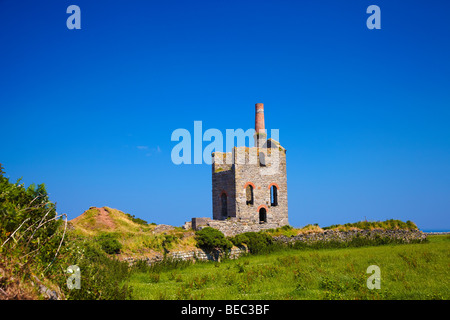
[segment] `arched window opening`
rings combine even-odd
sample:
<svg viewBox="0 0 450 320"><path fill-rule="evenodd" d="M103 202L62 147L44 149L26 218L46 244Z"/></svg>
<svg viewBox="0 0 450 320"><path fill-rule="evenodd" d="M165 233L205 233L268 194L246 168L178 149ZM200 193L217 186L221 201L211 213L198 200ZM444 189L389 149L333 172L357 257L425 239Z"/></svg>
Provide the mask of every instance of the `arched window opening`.
<svg viewBox="0 0 450 320"><path fill-rule="evenodd" d="M271 206L277 206L278 204L278 194L277 187L274 185L272 185L270 189L270 192Z"/></svg>
<svg viewBox="0 0 450 320"><path fill-rule="evenodd" d="M267 213L265 208L263 206L261 209L260 207L259 214L259 222L262 223L266 223L267 221Z"/></svg>
<svg viewBox="0 0 450 320"><path fill-rule="evenodd" d="M246 204L249 205L253 205L254 203L253 187L250 185L249 184L246 188Z"/></svg>
<svg viewBox="0 0 450 320"><path fill-rule="evenodd" d="M226 219L228 215L227 208L227 197L226 193L222 193L221 198L221 214L223 219Z"/></svg>

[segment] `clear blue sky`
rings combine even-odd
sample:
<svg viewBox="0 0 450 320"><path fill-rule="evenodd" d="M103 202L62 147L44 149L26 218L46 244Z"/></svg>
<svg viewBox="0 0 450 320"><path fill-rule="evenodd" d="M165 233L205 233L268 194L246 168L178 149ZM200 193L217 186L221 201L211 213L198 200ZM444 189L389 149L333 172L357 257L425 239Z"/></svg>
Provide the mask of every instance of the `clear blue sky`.
<svg viewBox="0 0 450 320"><path fill-rule="evenodd" d="M318 222L320 226L364 220L383 220L392 218L415 221L421 229L450 229L450 1L383 1L379 0L329 1L232 1L228 0L188 1L38 1L0 0L0 160L12 181L22 177L25 184L44 183L59 211L73 219L91 206L109 206L133 214L150 222L181 225L192 217L212 217L211 168L207 165L173 165L170 156L174 143L170 139L172 131L178 128L193 129L193 121L203 121L203 128L233 129L254 127L254 103L265 103L266 128L280 129L280 141L287 150L290 225L297 226ZM81 7L81 30L68 30L66 9L71 3ZM381 30L368 30L366 8L373 3L381 8Z"/></svg>

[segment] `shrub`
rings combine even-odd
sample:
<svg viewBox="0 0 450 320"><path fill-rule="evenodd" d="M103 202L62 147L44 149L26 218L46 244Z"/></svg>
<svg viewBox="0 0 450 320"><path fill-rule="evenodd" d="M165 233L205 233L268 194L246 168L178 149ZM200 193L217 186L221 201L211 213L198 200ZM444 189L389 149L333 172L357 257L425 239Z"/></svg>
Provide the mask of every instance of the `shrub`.
<svg viewBox="0 0 450 320"><path fill-rule="evenodd" d="M0 270L4 269L4 275L0 277L1 286L3 291L2 298L9 299L13 297L26 297L32 292L37 292L36 287L32 285L31 281L35 281L35 278L51 278L60 270L60 257L65 248L65 225L62 219L65 215L58 215L56 211L56 205L50 201L44 184L32 184L27 188L19 180L15 183L10 182L4 175L3 167L0 163Z"/></svg>
<svg viewBox="0 0 450 320"><path fill-rule="evenodd" d="M59 286L65 294L65 298L69 300L92 300L96 299L103 300L122 300L131 298L132 288L128 285L129 273L128 264L112 258L99 248L98 244L83 240L70 239L71 250L67 251L69 255L65 258L67 265L73 264L79 266L81 275L81 288L78 290L68 290L66 283L66 275L58 277Z"/></svg>
<svg viewBox="0 0 450 320"><path fill-rule="evenodd" d="M0 280L2 289L7 292L18 290L26 292L32 290L37 293L35 282L39 280L52 291L56 288L57 295L64 299L123 299L130 298L131 290L127 285L128 273L128 265L115 259L111 259L100 248L99 243L93 243L87 239L78 237L69 230L65 230L63 222L56 213L56 205L49 201L48 195L43 184L36 186L31 184L27 189L18 181L12 184L5 176L0 164L0 243L7 241L0 249L0 264L3 269L5 261L14 266L13 270ZM67 286L68 273L65 271L69 265L78 265L81 271L81 289L69 290ZM19 287L15 288L9 282L13 280ZM15 297L24 297L23 292L18 292ZM13 234L15 241L11 239Z"/></svg>
<svg viewBox="0 0 450 320"><path fill-rule="evenodd" d="M232 238L231 239L232 243L237 246L244 244L247 245L248 249L252 254L266 252L270 251L272 249L273 243L272 237L268 234L263 232L247 232L245 233L239 234Z"/></svg>
<svg viewBox="0 0 450 320"><path fill-rule="evenodd" d="M105 233L98 236L97 239L103 251L104 251L109 254L118 254L122 248L122 244L117 240L113 234L109 233Z"/></svg>
<svg viewBox="0 0 450 320"><path fill-rule="evenodd" d="M176 235L169 234L165 234L161 244L163 248L165 248L170 249L174 243L178 243L179 239Z"/></svg>
<svg viewBox="0 0 450 320"><path fill-rule="evenodd" d="M225 238L224 234L220 231L216 229L210 227L206 227L196 232L195 238L197 242L197 246L201 248L209 251L216 250L222 250L224 251L232 248L232 244L229 240Z"/></svg>
<svg viewBox="0 0 450 320"><path fill-rule="evenodd" d="M140 218L137 218L133 215L126 213L125 214L129 219L138 224L144 225L148 225L148 222Z"/></svg>
<svg viewBox="0 0 450 320"><path fill-rule="evenodd" d="M26 188L20 183L20 179L15 183L11 183L4 175L3 169L0 163L0 240L2 244L5 240L8 244L2 248L6 251L11 251L15 248L21 251L21 257L28 253L30 258L40 262L44 265L52 262L62 239L60 229L63 220L57 218L63 216L56 213L56 205L50 201L44 184L37 185L33 184Z"/></svg>

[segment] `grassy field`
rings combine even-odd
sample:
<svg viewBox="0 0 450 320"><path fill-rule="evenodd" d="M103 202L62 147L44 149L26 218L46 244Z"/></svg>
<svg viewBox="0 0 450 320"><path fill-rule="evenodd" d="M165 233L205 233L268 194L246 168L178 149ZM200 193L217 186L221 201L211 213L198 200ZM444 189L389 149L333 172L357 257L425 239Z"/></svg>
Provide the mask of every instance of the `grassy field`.
<svg viewBox="0 0 450 320"><path fill-rule="evenodd" d="M388 245L383 246L337 249L307 250L288 250L271 253L267 255L256 255L243 257L237 260L228 260L220 263L214 262L205 262L193 264L184 268L168 269L156 273L151 271L132 273L130 281L133 288L133 299L250 299L450 299L450 236L429 236L429 242L422 244ZM377 265L381 271L381 289L368 290L366 283L370 275L365 272L370 265Z"/></svg>

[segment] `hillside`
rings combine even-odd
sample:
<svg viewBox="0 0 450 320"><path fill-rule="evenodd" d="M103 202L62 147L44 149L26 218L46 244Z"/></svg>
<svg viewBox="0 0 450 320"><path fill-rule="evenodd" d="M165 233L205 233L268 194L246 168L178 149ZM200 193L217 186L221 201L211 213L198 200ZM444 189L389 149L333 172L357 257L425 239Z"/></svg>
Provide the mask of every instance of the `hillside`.
<svg viewBox="0 0 450 320"><path fill-rule="evenodd" d="M74 235L91 238L93 240L98 239L106 234L116 239L122 246L120 252L117 256L120 260L128 257L141 258L158 256L162 256L165 251L175 251L188 250L195 247L194 233L188 230L163 224L157 225L153 223L149 224L142 220L116 209L105 207L92 207L78 217L70 221L71 228Z"/></svg>
<svg viewBox="0 0 450 320"><path fill-rule="evenodd" d="M70 221L73 226L84 235L88 235L95 236L102 232L129 232L133 233L138 232L145 232L154 229L154 225L146 225L133 222L130 216L119 210L106 207L92 207L76 218Z"/></svg>

